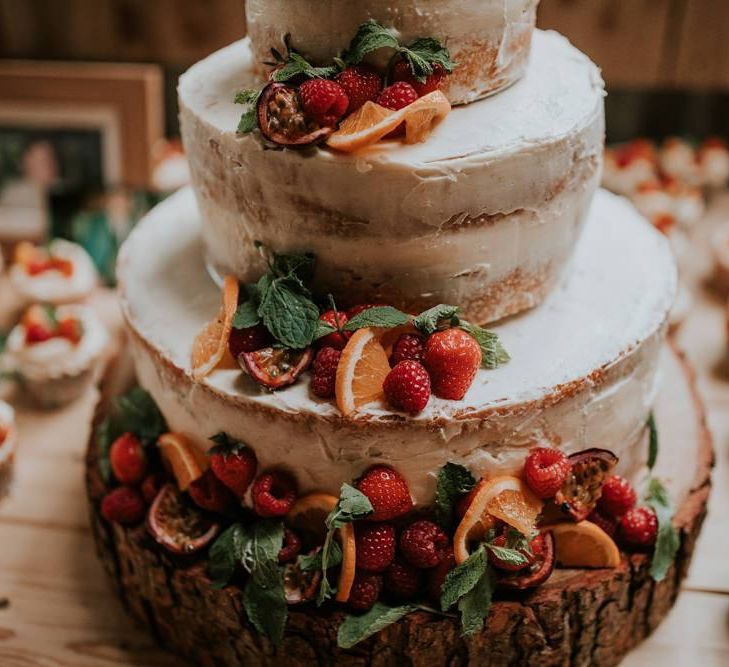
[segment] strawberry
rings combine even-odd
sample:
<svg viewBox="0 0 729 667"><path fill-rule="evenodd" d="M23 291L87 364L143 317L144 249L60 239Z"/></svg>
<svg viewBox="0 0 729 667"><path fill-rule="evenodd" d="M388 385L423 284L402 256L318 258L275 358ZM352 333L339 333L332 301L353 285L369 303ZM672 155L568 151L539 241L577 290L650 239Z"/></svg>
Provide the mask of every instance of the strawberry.
<svg viewBox="0 0 729 667"><path fill-rule="evenodd" d="M623 515L619 522L618 530L620 541L625 546L637 550L647 550L655 544L658 528L657 518L654 511L650 508L646 507L637 507L629 510Z"/></svg>
<svg viewBox="0 0 729 667"><path fill-rule="evenodd" d="M316 356L312 365L312 376L310 384L310 388L315 395L322 398L332 398L335 394L336 373L341 355L341 351L331 347L323 347L318 351Z"/></svg>
<svg viewBox="0 0 729 667"><path fill-rule="evenodd" d="M101 512L103 517L108 521L123 524L135 524L139 522L144 518L145 512L145 506L143 498L137 490L128 486L121 486L112 490L104 496L101 505Z"/></svg>
<svg viewBox="0 0 729 667"><path fill-rule="evenodd" d="M217 478L242 501L248 488L255 476L257 468L257 461L255 452L244 444L227 437L222 437L215 440L218 444L209 451L211 469Z"/></svg>
<svg viewBox="0 0 729 667"><path fill-rule="evenodd" d="M425 368L418 361L405 360L399 362L387 375L383 384L384 393L390 405L394 408L414 415L422 411L426 406L430 397L430 378Z"/></svg>
<svg viewBox="0 0 729 667"><path fill-rule="evenodd" d="M609 517L618 518L622 516L636 505L637 497L636 492L628 480L618 475L612 475L605 480L602 489L602 494L598 502L598 510L603 514Z"/></svg>
<svg viewBox="0 0 729 667"><path fill-rule="evenodd" d="M571 470L571 464L565 455L559 450L546 447L536 447L529 451L524 464L524 474L528 487L539 497L545 499L553 497L559 491Z"/></svg>
<svg viewBox="0 0 729 667"><path fill-rule="evenodd" d="M391 564L384 572L385 589L389 595L400 601L407 601L413 599L420 590L422 583L422 571L419 569L400 559L396 559Z"/></svg>
<svg viewBox="0 0 729 667"><path fill-rule="evenodd" d="M393 368L399 361L410 360L421 362L424 348L423 338L416 334L402 334L394 344L392 353L390 357L390 364Z"/></svg>
<svg viewBox="0 0 729 667"><path fill-rule="evenodd" d="M396 111L401 109L418 100L418 95L415 89L411 84L402 81L393 84L384 89L377 98L377 103L385 107Z"/></svg>
<svg viewBox="0 0 729 667"><path fill-rule="evenodd" d="M237 359L240 354L246 352L254 352L264 348L270 346L273 340L271 335L263 324L255 325L257 326L241 329L232 329L229 337L228 348L232 356Z"/></svg>
<svg viewBox="0 0 729 667"><path fill-rule="evenodd" d="M348 603L351 608L358 611L364 611L368 610L375 604L381 592L383 581L381 575L357 570L348 600Z"/></svg>
<svg viewBox="0 0 729 667"><path fill-rule="evenodd" d="M369 66L360 64L353 66L347 68L335 77L335 81L343 88L349 99L349 105L345 114L350 114L356 111L368 101L376 101L382 89L382 81L379 73Z"/></svg>
<svg viewBox="0 0 729 667"><path fill-rule="evenodd" d="M412 510L413 504L407 484L400 474L388 466L382 465L375 465L368 469L365 473L356 483L356 488L368 498L374 509L374 513L367 518L371 521L387 521L403 515Z"/></svg>
<svg viewBox="0 0 729 667"><path fill-rule="evenodd" d="M427 340L423 357L423 363L430 373L433 393L441 398L455 400L461 400L471 385L482 360L481 349L474 338L459 328L450 328L445 330L433 333Z"/></svg>
<svg viewBox="0 0 729 667"><path fill-rule="evenodd" d="M386 523L362 523L357 524L356 531L356 559L357 567L369 572L383 572L392 562L395 556L396 544L395 528L391 525Z"/></svg>
<svg viewBox="0 0 729 667"><path fill-rule="evenodd" d="M400 537L400 552L407 562L416 567L423 569L428 569L436 566L447 556L450 544L448 536L433 522L426 520L419 520L410 524L402 533Z"/></svg>
<svg viewBox="0 0 729 667"><path fill-rule="evenodd" d="M297 534L288 528L284 528L284 533L283 544L278 554L278 561L280 565L293 560L299 553L301 549L301 541Z"/></svg>
<svg viewBox="0 0 729 667"><path fill-rule="evenodd" d="M342 311L336 312L333 310L328 310L320 315L319 320L333 328L338 330L327 335L317 341L317 345L321 347L331 347L338 350L342 350L351 336L351 332L345 331L339 331L346 323L349 319L346 313Z"/></svg>
<svg viewBox="0 0 729 667"><path fill-rule="evenodd" d="M202 476L192 482L188 488L188 492L194 503L203 509L211 512L224 513L236 504L236 498L230 490L219 480L210 468L204 472Z"/></svg>
<svg viewBox="0 0 729 667"><path fill-rule="evenodd" d="M411 85L419 98L436 90L439 90L444 80L448 74L444 68L438 64L433 65L433 72L425 77L425 82L420 82L413 73L409 63L403 60L396 63L390 71L389 81L398 82L405 82Z"/></svg>
<svg viewBox="0 0 729 667"><path fill-rule="evenodd" d="M297 491L297 485L293 477L284 471L276 470L261 474L256 480L252 489L252 495L254 510L260 516L265 518L278 517L286 515L296 499Z"/></svg>
<svg viewBox="0 0 729 667"><path fill-rule="evenodd" d="M36 322L25 325L25 343L31 345L44 342L54 337L54 333L44 324Z"/></svg>
<svg viewBox="0 0 729 667"><path fill-rule="evenodd" d="M141 483L146 473L147 463L143 447L139 439L131 433L127 432L118 437L111 445L109 453L110 462L113 474L116 480L122 484L133 485Z"/></svg>
<svg viewBox="0 0 729 667"><path fill-rule="evenodd" d="M298 91L304 113L322 127L334 126L346 112L349 105L349 98L341 85L334 81L325 79L310 79L301 84Z"/></svg>

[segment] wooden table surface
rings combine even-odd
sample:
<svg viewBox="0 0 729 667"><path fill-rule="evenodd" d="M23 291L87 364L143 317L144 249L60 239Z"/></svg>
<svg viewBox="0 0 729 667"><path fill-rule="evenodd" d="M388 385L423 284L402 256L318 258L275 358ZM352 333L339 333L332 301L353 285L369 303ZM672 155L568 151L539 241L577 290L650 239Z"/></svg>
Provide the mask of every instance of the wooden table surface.
<svg viewBox="0 0 729 667"><path fill-rule="evenodd" d="M0 666L5 667L99 667L180 665L182 661L157 648L147 635L135 627L111 592L97 559L88 527L83 477L83 459L96 392L92 390L75 404L57 412L38 412L11 396L18 410L21 443L8 496L0 501ZM694 246L684 276L696 289L696 298L688 319L678 333L678 340L699 372L699 380L715 441L717 461L709 513L688 579L673 611L652 637L624 660L625 667L700 665L704 667L729 665L729 369L722 302L702 285L711 267L703 243L710 229L721 222L729 226L729 194L715 201L707 218L695 233ZM95 298L107 322L118 331L119 317L112 294L102 293ZM0 309L8 307L7 289L0 281Z"/></svg>

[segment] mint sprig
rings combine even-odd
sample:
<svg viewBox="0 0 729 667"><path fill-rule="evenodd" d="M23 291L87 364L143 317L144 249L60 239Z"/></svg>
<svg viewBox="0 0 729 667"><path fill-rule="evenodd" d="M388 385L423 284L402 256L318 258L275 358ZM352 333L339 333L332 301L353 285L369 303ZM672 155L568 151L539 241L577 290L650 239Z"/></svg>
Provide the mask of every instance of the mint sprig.
<svg viewBox="0 0 729 667"><path fill-rule="evenodd" d="M208 574L211 580L211 587L219 589L229 584L242 562L247 542L250 538L246 533L246 529L243 525L235 523L220 534L209 550L208 567Z"/></svg>
<svg viewBox="0 0 729 667"><path fill-rule="evenodd" d="M436 520L446 532L452 528L454 521L454 514L456 502L461 495L468 492L475 486L476 480L466 467L449 462L439 470L437 480L435 502L435 512Z"/></svg>
<svg viewBox="0 0 729 667"><path fill-rule="evenodd" d="M410 320L410 316L391 306L377 306L367 309L356 315L343 326L345 331L355 331L362 328L369 327L392 328L404 325Z"/></svg>
<svg viewBox="0 0 729 667"><path fill-rule="evenodd" d="M323 569L323 551L320 549L312 554L299 555L297 562L302 571L314 571ZM335 567L341 564L343 558L343 554L338 542L332 541L329 553L328 554L327 569Z"/></svg>
<svg viewBox="0 0 729 667"><path fill-rule="evenodd" d="M272 79L277 82L285 82L297 77L316 78L329 78L335 76L341 69L336 65L321 67L316 67L311 64L298 53L294 51L290 51L281 68L275 71L272 76Z"/></svg>
<svg viewBox="0 0 729 667"><path fill-rule="evenodd" d="M391 607L378 601L369 611L360 616L348 616L339 627L337 635L337 643L340 648L349 649L365 639L378 632L418 609L417 605L408 604L396 607Z"/></svg>
<svg viewBox="0 0 729 667"><path fill-rule="evenodd" d="M673 524L674 509L667 490L659 479L653 478L649 483L645 501L655 512L658 522L658 532L652 558L650 574L657 583L663 580L675 559L676 554L680 546L680 539L679 532Z"/></svg>
<svg viewBox="0 0 729 667"><path fill-rule="evenodd" d="M482 367L488 369L494 369L510 361L510 356L502 344L497 334L481 327L461 320L459 327L474 338L480 347L482 355Z"/></svg>
<svg viewBox="0 0 729 667"><path fill-rule="evenodd" d="M242 134L251 132L258 128L258 117L257 106L263 89L245 89L236 93L234 97L234 103L244 105L245 107L237 128L237 132Z"/></svg>
<svg viewBox="0 0 729 667"><path fill-rule="evenodd" d="M449 320L452 324L457 325L459 321L457 317L459 307L446 304L439 304L419 314L415 319L413 323L416 328L426 335L430 335L436 331L440 323L444 320Z"/></svg>

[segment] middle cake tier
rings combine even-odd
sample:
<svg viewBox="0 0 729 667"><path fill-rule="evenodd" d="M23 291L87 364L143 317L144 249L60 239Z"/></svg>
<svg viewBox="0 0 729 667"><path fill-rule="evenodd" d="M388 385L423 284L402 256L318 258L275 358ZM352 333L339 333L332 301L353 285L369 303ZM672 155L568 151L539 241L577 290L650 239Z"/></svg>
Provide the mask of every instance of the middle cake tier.
<svg viewBox="0 0 729 667"><path fill-rule="evenodd" d="M295 475L301 492L322 491L337 494L342 483L349 482L374 463L392 464L405 477L417 504L432 503L437 472L448 461L465 465L477 476L518 471L529 448L536 444L560 448L569 453L592 447L607 448L620 457L619 472L634 479L645 462L647 450L641 443L657 387L656 365L676 287L675 263L668 243L622 199L601 191L595 199L584 234L578 244L572 274L536 309L499 323L494 329L511 355L511 361L496 370L481 370L462 401L433 398L416 418L397 413L383 403L370 404L350 418L345 418L332 402L312 396L306 373L296 384L275 392L266 391L238 369L218 369L200 383L192 379L190 356L193 338L219 309L220 291L206 274L201 237L201 225L191 190L184 190L159 206L133 231L119 258L119 277L124 312L128 323L139 382L152 394L173 431L182 433L203 450L213 446L209 438L222 431L251 445L262 468L285 467Z"/></svg>
<svg viewBox="0 0 729 667"><path fill-rule="evenodd" d="M182 131L201 214L208 261L218 274L232 273L249 282L265 268L253 242L259 241L278 252L307 249L317 256L316 286L324 293L332 292L340 304L387 302L414 313L437 303L459 304L468 319L482 324L539 304L563 273L579 235L600 175L604 129L602 81L598 69L560 35L536 31L531 61L523 79L497 96L455 108L422 144L409 145L389 140L352 154L339 154L322 146L303 151L272 149L256 133L243 135L235 133L242 109L232 101L236 91L256 84L249 41L235 43L195 65L182 77L179 89Z"/></svg>

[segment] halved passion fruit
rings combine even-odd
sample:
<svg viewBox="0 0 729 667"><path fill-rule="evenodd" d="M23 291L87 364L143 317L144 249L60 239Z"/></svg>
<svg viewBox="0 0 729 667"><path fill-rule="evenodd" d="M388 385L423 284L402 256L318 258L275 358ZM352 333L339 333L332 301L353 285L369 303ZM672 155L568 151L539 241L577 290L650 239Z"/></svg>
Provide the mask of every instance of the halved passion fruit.
<svg viewBox="0 0 729 667"><path fill-rule="evenodd" d="M241 353L238 358L239 365L258 383L271 389L278 389L293 383L298 377L310 364L314 356L311 347L304 350L293 350L282 348L267 347L253 352Z"/></svg>
<svg viewBox="0 0 729 667"><path fill-rule="evenodd" d="M263 89L259 98L257 109L259 129L264 137L274 143L284 146L301 147L314 144L327 138L333 131L333 127L321 127L306 117L296 88L282 83L272 82Z"/></svg>
<svg viewBox="0 0 729 667"><path fill-rule="evenodd" d="M156 542L172 553L178 555L191 555L207 547L218 534L219 526L182 494L178 490L174 484L168 483L161 488L150 508L147 520L147 529Z"/></svg>
<svg viewBox="0 0 729 667"><path fill-rule="evenodd" d="M618 457L608 450L593 448L573 454L569 457L571 472L556 495L554 501L557 506L576 521L585 520L596 505L601 496L603 483L611 473L618 461Z"/></svg>
<svg viewBox="0 0 729 667"><path fill-rule="evenodd" d="M284 569L284 589L286 602L291 605L304 603L313 600L318 591L322 576L321 570L311 570L303 571L296 561L286 565ZM321 549L316 548L310 555Z"/></svg>
<svg viewBox="0 0 729 667"><path fill-rule="evenodd" d="M504 576L498 579L498 586L505 588L519 590L529 589L540 585L548 579L554 569L555 563L555 545L554 538L551 532L547 531L542 533L543 539L543 543L540 554L536 555L535 562L530 566L528 570L523 570L516 574Z"/></svg>

